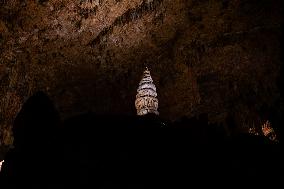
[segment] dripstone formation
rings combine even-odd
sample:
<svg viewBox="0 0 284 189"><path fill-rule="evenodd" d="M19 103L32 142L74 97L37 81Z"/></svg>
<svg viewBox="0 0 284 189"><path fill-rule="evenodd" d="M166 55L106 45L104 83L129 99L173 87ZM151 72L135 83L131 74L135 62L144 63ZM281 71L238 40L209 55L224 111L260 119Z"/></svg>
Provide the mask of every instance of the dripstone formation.
<svg viewBox="0 0 284 189"><path fill-rule="evenodd" d="M153 113L154 114L159 115L158 108L158 102L156 88L153 82L153 80L150 74L150 72L147 67L142 78L142 79L139 84L139 86L137 90L137 93L135 102L135 106L137 110L137 115L145 115L149 113Z"/></svg>

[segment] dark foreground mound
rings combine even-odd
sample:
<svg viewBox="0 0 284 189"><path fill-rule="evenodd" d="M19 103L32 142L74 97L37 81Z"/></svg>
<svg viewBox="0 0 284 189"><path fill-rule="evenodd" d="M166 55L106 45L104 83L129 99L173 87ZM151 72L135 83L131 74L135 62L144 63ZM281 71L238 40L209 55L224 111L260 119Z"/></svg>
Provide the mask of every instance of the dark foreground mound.
<svg viewBox="0 0 284 189"><path fill-rule="evenodd" d="M60 122L58 114L49 99L43 93L39 93L28 100L15 120L14 129L15 140L13 149L7 154L1 174L1 187L14 185L43 187L48 186L53 187L57 186L64 187L76 186L80 188L84 187L103 188L180 188L193 186L212 185L230 182L229 186L246 181L255 181L259 183L271 177L275 183L283 175L282 158L279 144L274 144L262 137L246 135L239 135L232 137L227 137L213 126L207 124L206 118L184 120L176 123L165 123L154 115L150 115L142 117L97 115L92 113L82 115Z"/></svg>

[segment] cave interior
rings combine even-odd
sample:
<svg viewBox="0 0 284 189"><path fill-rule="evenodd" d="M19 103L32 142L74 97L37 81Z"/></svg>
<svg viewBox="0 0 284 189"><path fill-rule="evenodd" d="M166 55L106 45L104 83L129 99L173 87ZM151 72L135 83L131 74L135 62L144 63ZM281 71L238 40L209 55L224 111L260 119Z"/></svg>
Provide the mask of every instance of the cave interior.
<svg viewBox="0 0 284 189"><path fill-rule="evenodd" d="M51 183L72 184L93 184L100 188L134 187L139 188L170 186L178 188L177 183L197 182L194 178L211 179L218 182L221 178L234 182L272 177L276 180L280 175L275 172L283 170L283 160L280 147L283 136L283 23L282 18L283 4L281 0L118 0L1 0L0 8L0 161L5 160L0 175L0 183L10 184L15 182L27 184ZM155 87L152 99L154 104L154 114L138 115L135 106L140 82L146 67L150 70Z"/></svg>

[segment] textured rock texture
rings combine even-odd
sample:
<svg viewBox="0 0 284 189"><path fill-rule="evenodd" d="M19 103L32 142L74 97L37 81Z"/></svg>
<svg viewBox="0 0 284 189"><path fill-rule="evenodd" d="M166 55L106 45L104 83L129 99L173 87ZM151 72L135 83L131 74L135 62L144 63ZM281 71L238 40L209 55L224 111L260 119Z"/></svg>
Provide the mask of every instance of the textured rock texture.
<svg viewBox="0 0 284 189"><path fill-rule="evenodd" d="M12 144L11 125L24 101L36 91L41 90L49 94L63 118L90 110L100 113L123 114L132 115L136 113L134 105L136 90L145 66L149 67L158 91L160 117L171 119L177 119L183 116L193 116L203 113L208 113L211 122L222 123L229 114L239 121L238 126L249 124L251 119L261 119L258 112L264 107L277 110L280 98L279 87L277 83L280 73L280 32L282 4L281 0L130 0L37 0L33 1L23 0L1 0L0 5L0 127L1 146Z"/></svg>

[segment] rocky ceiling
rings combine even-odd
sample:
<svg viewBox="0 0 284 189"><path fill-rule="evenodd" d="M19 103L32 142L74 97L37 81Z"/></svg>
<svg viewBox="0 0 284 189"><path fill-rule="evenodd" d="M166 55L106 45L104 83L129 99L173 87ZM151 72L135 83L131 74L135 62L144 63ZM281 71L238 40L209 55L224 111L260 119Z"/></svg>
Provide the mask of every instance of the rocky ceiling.
<svg viewBox="0 0 284 189"><path fill-rule="evenodd" d="M193 116L203 113L208 113L211 122L222 122L229 113L233 112L243 121L247 115L253 115L264 105L272 108L279 100L280 96L277 83L280 73L280 50L281 0L270 1L266 0L8 0L1 0L0 5L0 106L1 144L11 144L11 124L24 101L36 91L42 90L49 94L63 118L90 110L98 113L125 114L132 115L136 113L134 102L137 88L145 66L149 67L157 89L159 101L159 110L161 117L174 120L184 116Z"/></svg>

